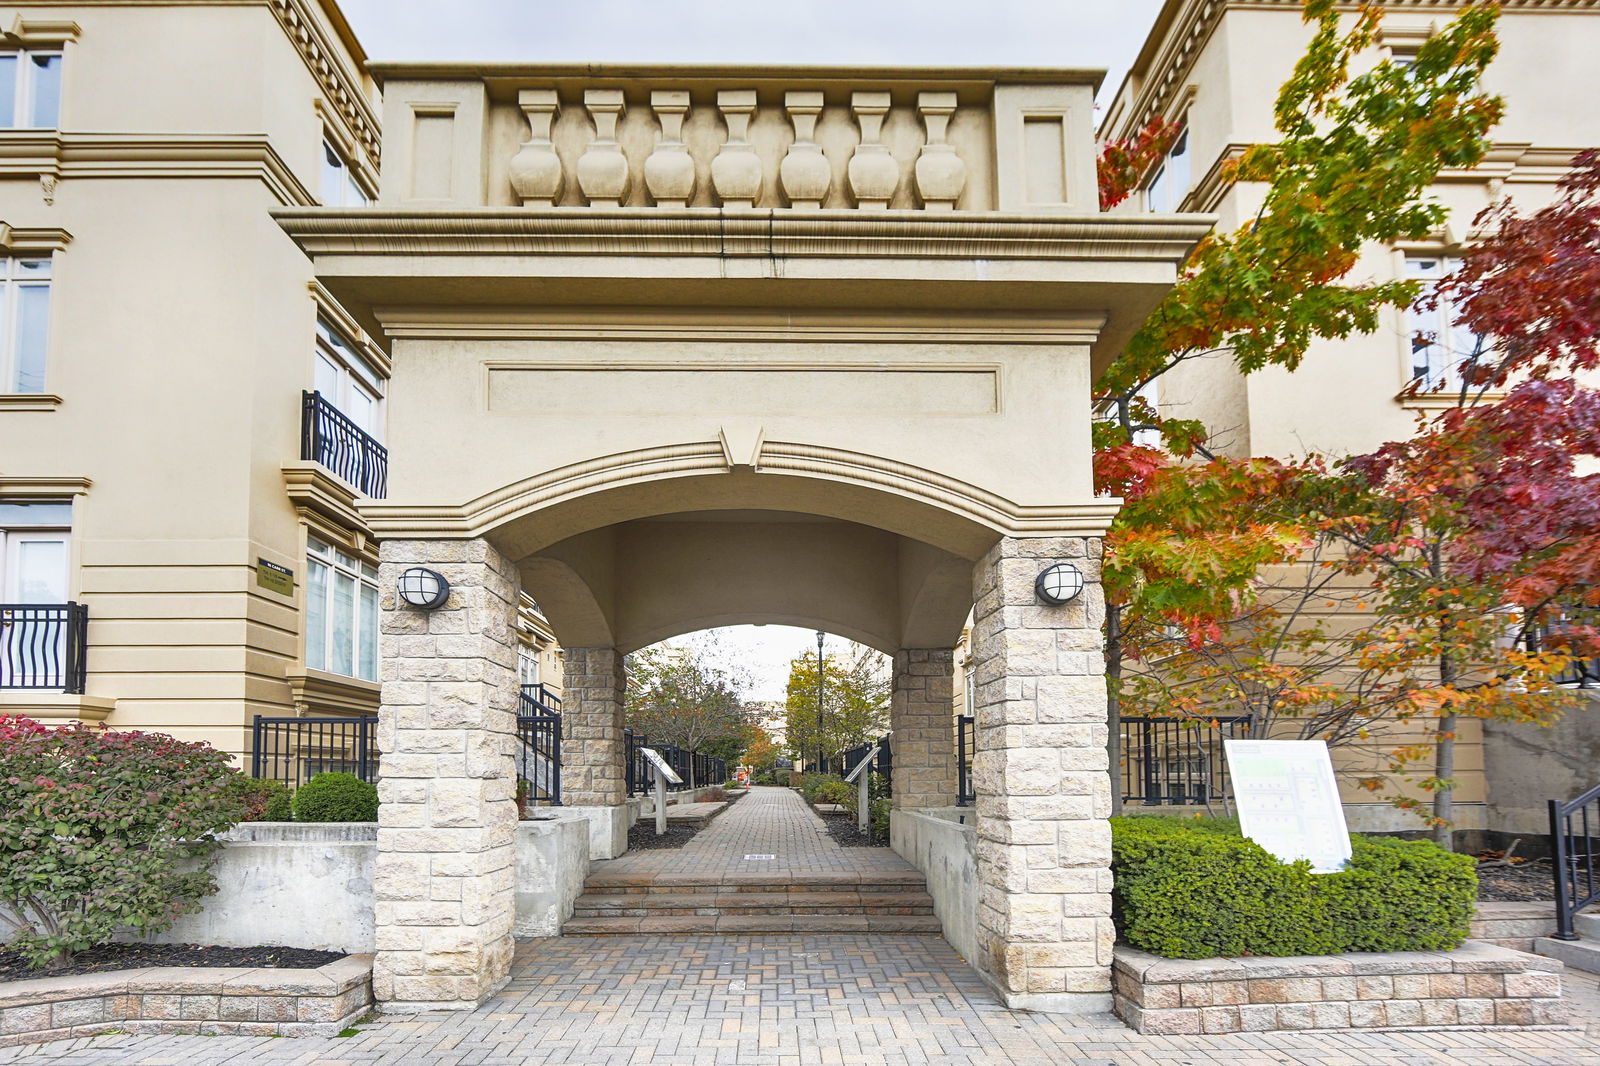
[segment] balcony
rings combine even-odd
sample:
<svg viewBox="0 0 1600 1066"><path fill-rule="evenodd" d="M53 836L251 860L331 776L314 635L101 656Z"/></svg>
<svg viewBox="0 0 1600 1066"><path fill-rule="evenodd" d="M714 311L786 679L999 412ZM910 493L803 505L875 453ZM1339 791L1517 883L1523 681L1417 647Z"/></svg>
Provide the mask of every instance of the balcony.
<svg viewBox="0 0 1600 1066"><path fill-rule="evenodd" d="M303 392L301 459L318 463L368 497L381 499L386 495L387 453L383 445L364 431L317 392Z"/></svg>
<svg viewBox="0 0 1600 1066"><path fill-rule="evenodd" d="M0 604L0 690L20 690L81 695L85 687L88 608L85 604L69 603L62 604Z"/></svg>

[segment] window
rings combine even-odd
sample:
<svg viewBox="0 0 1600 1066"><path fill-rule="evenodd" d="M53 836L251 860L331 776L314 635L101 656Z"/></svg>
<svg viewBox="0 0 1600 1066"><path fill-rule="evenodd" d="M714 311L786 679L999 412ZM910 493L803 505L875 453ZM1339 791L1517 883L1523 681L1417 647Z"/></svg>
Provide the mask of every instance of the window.
<svg viewBox="0 0 1600 1066"><path fill-rule="evenodd" d="M71 502L37 502L0 499L0 602L11 604L62 604L68 601L68 571L71 512Z"/></svg>
<svg viewBox="0 0 1600 1066"><path fill-rule="evenodd" d="M518 671L519 685L522 689L539 685L541 681L541 664L537 648L524 644L519 650Z"/></svg>
<svg viewBox="0 0 1600 1066"><path fill-rule="evenodd" d="M309 668L375 681L377 672L378 604L377 568L353 555L313 537L308 542L306 593L306 663Z"/></svg>
<svg viewBox="0 0 1600 1066"><path fill-rule="evenodd" d="M47 256L40 258L8 258L1 260L5 275L0 280L3 290L0 294L0 392L21 393L40 393L44 392L52 260Z"/></svg>
<svg viewBox="0 0 1600 1066"><path fill-rule="evenodd" d="M1446 300L1440 300L1437 306L1426 310L1414 305L1406 314L1411 356L1410 374L1424 392L1453 391L1461 386L1460 368L1463 362L1473 359L1480 353L1481 338L1455 321L1459 316L1458 307ZM1438 282L1459 267L1460 260L1440 255L1420 256L1406 257L1406 273L1409 278L1423 281L1427 291L1435 290Z"/></svg>
<svg viewBox="0 0 1600 1066"><path fill-rule="evenodd" d="M1176 211L1189 190L1192 178L1187 128L1180 131L1166 157L1155 172L1146 189L1146 210L1157 213L1167 213Z"/></svg>
<svg viewBox="0 0 1600 1066"><path fill-rule="evenodd" d="M320 317L317 326L316 364L314 370L314 388L326 400L373 438L382 441L382 377L357 351L346 335Z"/></svg>
<svg viewBox="0 0 1600 1066"><path fill-rule="evenodd" d="M0 52L0 128L54 128L58 125L62 55L58 52L32 51Z"/></svg>
<svg viewBox="0 0 1600 1066"><path fill-rule="evenodd" d="M354 178L353 168L333 143L324 138L322 149L322 160L320 180L320 196L323 206L352 207L364 207L371 206L372 201Z"/></svg>

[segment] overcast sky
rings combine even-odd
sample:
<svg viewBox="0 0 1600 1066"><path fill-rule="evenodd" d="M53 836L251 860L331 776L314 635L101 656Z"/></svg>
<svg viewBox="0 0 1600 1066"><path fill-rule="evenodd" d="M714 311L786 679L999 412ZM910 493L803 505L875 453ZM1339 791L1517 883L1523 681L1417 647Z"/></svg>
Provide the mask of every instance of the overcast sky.
<svg viewBox="0 0 1600 1066"><path fill-rule="evenodd" d="M373 60L462 60L661 63L678 62L967 66L1002 65L1103 68L1109 71L1101 92L1102 104L1114 92L1154 18L1159 0L651 0L343 0L341 6Z"/></svg>
<svg viewBox="0 0 1600 1066"><path fill-rule="evenodd" d="M837 64L944 66L1045 66L1107 69L1100 95L1102 106L1116 90L1161 5L1158 0L721 0L446 0L341 0L341 5L372 60L463 60L580 62ZM721 650L732 653L753 679L750 699L782 700L790 660L815 647L813 632L777 625L735 627L722 631ZM846 641L833 637L829 651L845 651Z"/></svg>

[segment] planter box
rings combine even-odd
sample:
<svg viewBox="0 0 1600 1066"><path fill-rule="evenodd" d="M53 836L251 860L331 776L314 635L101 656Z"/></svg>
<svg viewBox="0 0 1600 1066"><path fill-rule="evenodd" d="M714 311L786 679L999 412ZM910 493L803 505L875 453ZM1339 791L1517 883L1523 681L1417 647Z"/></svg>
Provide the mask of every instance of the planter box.
<svg viewBox="0 0 1600 1066"><path fill-rule="evenodd" d="M1470 940L1454 951L1373 953L1277 958L1165 959L1118 944L1113 969L1115 1013L1141 1034L1176 1035L1315 1029L1508 1026L1565 1022L1559 961Z"/></svg>
<svg viewBox="0 0 1600 1066"><path fill-rule="evenodd" d="M173 967L126 970L0 983L0 1046L88 1036L111 1030L140 1033L189 1033L268 1036L335 1035L372 1009L371 955L352 955L315 969Z"/></svg>

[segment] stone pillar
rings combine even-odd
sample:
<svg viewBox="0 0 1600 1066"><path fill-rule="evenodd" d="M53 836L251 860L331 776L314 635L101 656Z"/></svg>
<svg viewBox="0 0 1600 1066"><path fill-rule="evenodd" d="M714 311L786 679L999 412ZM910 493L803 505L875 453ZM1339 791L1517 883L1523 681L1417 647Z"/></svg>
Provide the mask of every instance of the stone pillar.
<svg viewBox="0 0 1600 1066"><path fill-rule="evenodd" d="M563 666L563 799L565 804L580 806L611 806L623 803L627 799L623 747L625 676L622 656L612 647L566 648Z"/></svg>
<svg viewBox="0 0 1600 1066"><path fill-rule="evenodd" d="M513 949L516 808L512 749L517 701L515 629L518 580L515 568L483 539L461 540L386 540L381 547L382 702L377 740L380 751L378 853L376 877L374 994L384 1010L472 1009L506 982ZM431 612L408 607L394 593L400 572L416 564L442 572L452 586L446 605Z"/></svg>
<svg viewBox="0 0 1600 1066"><path fill-rule="evenodd" d="M1110 779L1106 752L1107 710L1101 630L1105 611L1100 582L1101 541L1097 538L1004 538L975 566L973 653L976 687L976 752L973 769L976 803L978 908L976 968L1012 1008L1067 1012L1108 1011L1114 929L1110 917ZM1035 598L1034 581L1040 571L1056 562L1072 562L1085 572L1085 589L1071 604L1047 607Z"/></svg>
<svg viewBox="0 0 1600 1066"><path fill-rule="evenodd" d="M954 658L953 649L907 649L895 655L891 710L893 785L894 806L901 809L953 806L957 800L958 779L955 761L953 722Z"/></svg>

